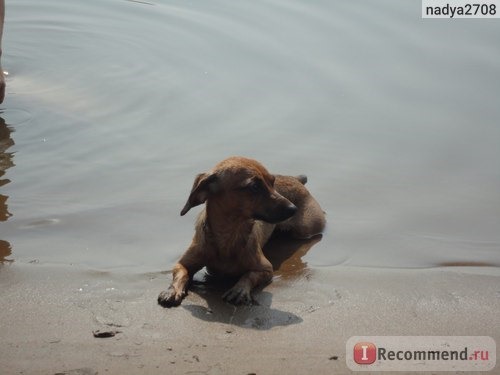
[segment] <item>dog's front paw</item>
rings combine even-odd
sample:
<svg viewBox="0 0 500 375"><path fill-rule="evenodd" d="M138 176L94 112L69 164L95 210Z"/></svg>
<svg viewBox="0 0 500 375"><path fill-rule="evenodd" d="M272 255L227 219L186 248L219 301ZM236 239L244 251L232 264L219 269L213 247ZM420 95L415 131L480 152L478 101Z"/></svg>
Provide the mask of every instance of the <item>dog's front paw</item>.
<svg viewBox="0 0 500 375"><path fill-rule="evenodd" d="M253 301L250 291L246 288L235 286L229 290L222 296L223 300L229 303L236 305L251 305Z"/></svg>
<svg viewBox="0 0 500 375"><path fill-rule="evenodd" d="M158 303L162 306L166 308L169 308L179 306L186 295L186 293L184 292L179 293L172 287L167 290L160 293L158 297Z"/></svg>

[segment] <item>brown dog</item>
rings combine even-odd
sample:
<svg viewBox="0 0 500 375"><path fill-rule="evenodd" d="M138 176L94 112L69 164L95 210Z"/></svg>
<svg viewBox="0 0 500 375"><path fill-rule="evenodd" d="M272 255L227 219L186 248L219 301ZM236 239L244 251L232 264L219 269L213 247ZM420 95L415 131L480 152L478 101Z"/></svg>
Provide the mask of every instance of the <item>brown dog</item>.
<svg viewBox="0 0 500 375"><path fill-rule="evenodd" d="M206 266L209 273L234 277L239 277L239 281L223 295L224 300L236 304L248 304L252 302L251 292L253 288L270 282L273 274L272 264L263 255L262 248L275 229L288 232L293 236L299 238L309 238L323 231L325 224L325 216L319 205L304 186L307 180L305 176L295 177L272 175L257 161L241 157L231 157L217 164L211 172L199 174L195 179L188 201L182 210L181 215L185 214L193 207L206 202L206 207L199 216L196 224L194 237L190 246L173 269L173 280L169 289L159 294L158 303L165 307L178 306L186 295L189 282L197 271Z"/></svg>

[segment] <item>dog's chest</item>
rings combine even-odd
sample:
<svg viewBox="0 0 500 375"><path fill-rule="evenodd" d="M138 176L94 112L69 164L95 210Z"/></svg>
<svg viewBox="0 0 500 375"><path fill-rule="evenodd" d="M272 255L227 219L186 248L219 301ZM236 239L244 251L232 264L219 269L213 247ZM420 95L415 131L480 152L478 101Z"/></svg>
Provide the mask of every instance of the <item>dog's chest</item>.
<svg viewBox="0 0 500 375"><path fill-rule="evenodd" d="M214 243L209 245L210 249L206 252L207 256L206 263L208 269L210 273L220 275L239 276L248 271L248 255L246 254L247 250L244 243L235 242L232 247L223 244L219 245Z"/></svg>
<svg viewBox="0 0 500 375"><path fill-rule="evenodd" d="M207 269L213 274L238 277L249 271L253 270L256 264L259 264L262 248L270 236L275 226L275 225L256 220L251 227L244 228L238 228L241 230L225 231L220 230L215 231L208 225L204 224L205 240L205 258Z"/></svg>

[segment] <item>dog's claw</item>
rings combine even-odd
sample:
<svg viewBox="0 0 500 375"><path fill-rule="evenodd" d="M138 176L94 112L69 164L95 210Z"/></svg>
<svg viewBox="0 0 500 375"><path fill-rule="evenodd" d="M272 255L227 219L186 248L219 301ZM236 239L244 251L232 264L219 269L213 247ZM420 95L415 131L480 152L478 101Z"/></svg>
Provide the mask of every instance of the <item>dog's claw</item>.
<svg viewBox="0 0 500 375"><path fill-rule="evenodd" d="M162 307L169 308L178 306L181 304L182 300L185 296L185 293L180 294L175 292L173 289L168 289L170 290L163 291L159 294L158 298L158 302Z"/></svg>
<svg viewBox="0 0 500 375"><path fill-rule="evenodd" d="M223 300L229 303L236 305L248 305L252 304L253 300L251 295L249 291L243 288L233 288L229 290L222 296Z"/></svg>

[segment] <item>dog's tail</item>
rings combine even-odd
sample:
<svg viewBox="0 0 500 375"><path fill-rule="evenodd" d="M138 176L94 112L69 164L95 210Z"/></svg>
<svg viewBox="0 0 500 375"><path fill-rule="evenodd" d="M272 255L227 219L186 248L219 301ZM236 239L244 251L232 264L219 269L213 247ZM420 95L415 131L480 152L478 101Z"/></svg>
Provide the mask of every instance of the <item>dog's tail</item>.
<svg viewBox="0 0 500 375"><path fill-rule="evenodd" d="M304 185L307 183L307 179L308 180L306 175L300 175L296 176L296 179Z"/></svg>

